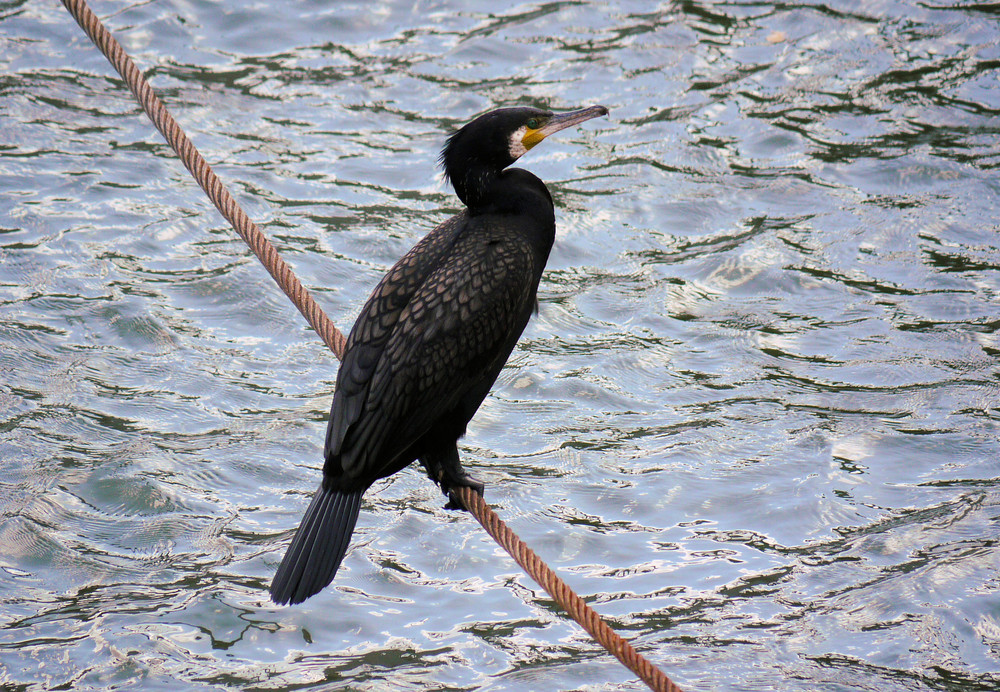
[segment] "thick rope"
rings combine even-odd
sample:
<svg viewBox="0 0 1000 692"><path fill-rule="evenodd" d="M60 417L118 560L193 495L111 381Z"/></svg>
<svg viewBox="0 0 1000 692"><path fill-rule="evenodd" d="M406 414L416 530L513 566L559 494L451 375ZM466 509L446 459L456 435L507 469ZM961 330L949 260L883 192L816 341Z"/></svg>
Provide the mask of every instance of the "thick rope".
<svg viewBox="0 0 1000 692"><path fill-rule="evenodd" d="M202 156L181 129L122 47L90 9L85 0L62 0L65 6L122 77L146 113L221 213L245 241L292 302L338 358L342 358L346 339L321 309L256 225L236 202ZM540 586L597 641L657 692L680 692L680 688L615 632L493 512L480 495L467 486L454 490L467 509L487 531Z"/></svg>

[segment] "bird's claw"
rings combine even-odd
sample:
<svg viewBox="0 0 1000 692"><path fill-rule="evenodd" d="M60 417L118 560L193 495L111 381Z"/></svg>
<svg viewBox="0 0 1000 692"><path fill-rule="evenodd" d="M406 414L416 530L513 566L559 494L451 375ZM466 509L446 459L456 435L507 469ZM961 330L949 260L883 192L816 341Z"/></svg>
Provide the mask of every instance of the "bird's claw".
<svg viewBox="0 0 1000 692"><path fill-rule="evenodd" d="M463 473L460 477L449 479L442 477L439 481L442 491L449 499L444 508L451 510L462 510L467 509L456 492L456 487L469 487L481 496L483 496L485 487L483 482L476 478L467 474Z"/></svg>

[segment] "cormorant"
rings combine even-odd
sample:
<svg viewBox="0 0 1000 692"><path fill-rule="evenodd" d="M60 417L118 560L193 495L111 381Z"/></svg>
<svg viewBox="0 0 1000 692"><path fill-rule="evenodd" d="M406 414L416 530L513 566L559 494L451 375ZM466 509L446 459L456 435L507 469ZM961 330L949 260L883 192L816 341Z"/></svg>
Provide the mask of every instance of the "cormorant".
<svg viewBox="0 0 1000 692"><path fill-rule="evenodd" d="M456 444L496 379L536 306L536 290L555 236L553 199L543 182L532 173L508 166L550 134L608 113L604 106L594 106L560 115L534 108L505 108L483 114L450 136L440 158L445 172L466 209L434 229L393 266L376 287L351 330L339 371L326 435L322 481L272 582L270 594L274 603L299 603L330 584L343 558L358 517L362 495L374 481L398 472L417 458L446 495L455 486L470 486L482 495L483 484L463 471Z"/></svg>

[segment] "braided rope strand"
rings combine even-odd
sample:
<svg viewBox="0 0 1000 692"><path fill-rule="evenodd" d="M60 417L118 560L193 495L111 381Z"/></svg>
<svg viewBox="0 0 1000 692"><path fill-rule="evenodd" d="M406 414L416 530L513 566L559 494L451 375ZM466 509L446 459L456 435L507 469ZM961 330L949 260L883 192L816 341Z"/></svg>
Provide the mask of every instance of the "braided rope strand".
<svg viewBox="0 0 1000 692"><path fill-rule="evenodd" d="M220 212L244 240L288 297L335 355L342 360L346 339L322 310L268 240L231 195L207 162L173 118L129 56L83 0L63 0L63 4L122 77L146 113ZM598 642L656 692L680 692L680 688L615 632L532 550L497 516L478 493L467 487L459 487L453 491L482 526L553 599Z"/></svg>

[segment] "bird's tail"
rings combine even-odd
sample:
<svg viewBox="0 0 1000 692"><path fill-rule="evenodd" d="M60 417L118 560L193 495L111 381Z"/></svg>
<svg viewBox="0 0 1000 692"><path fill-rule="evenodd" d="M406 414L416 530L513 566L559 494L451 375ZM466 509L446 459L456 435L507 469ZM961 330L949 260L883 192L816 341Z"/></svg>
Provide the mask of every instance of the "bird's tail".
<svg viewBox="0 0 1000 692"><path fill-rule="evenodd" d="M365 490L347 491L327 489L321 486L315 495L303 518L298 530L277 571L270 587L270 597L276 604L299 603L320 591L332 581L345 554L359 514L361 498Z"/></svg>

